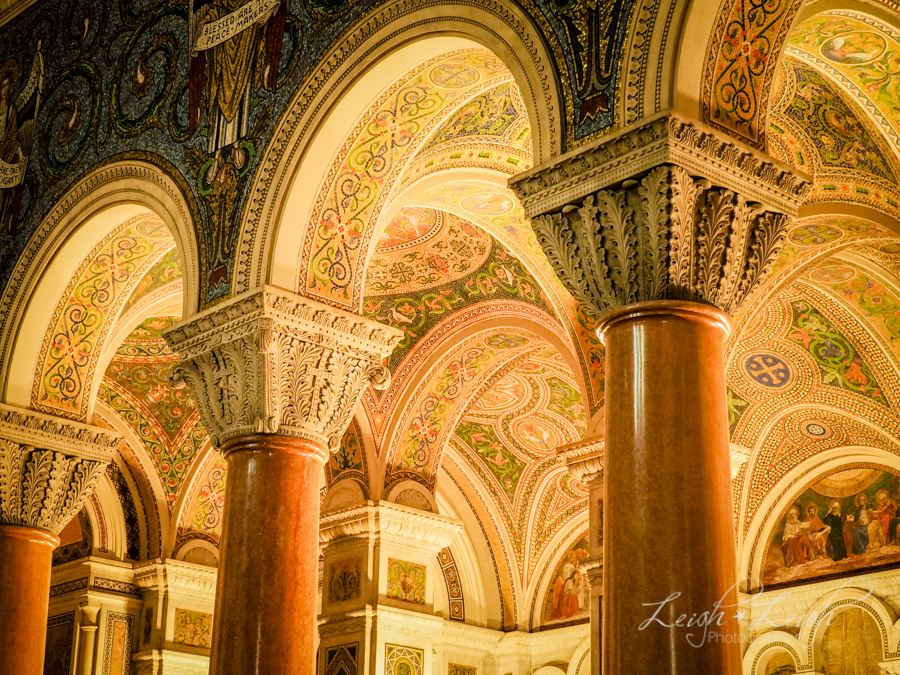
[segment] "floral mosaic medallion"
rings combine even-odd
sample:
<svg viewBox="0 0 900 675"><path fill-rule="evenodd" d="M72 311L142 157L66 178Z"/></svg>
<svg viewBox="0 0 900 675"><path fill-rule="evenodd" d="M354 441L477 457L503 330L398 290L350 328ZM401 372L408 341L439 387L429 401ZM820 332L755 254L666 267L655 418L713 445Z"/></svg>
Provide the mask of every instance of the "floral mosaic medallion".
<svg viewBox="0 0 900 675"><path fill-rule="evenodd" d="M590 548L588 533L586 533L565 552L553 573L542 604L542 625L568 622L590 617L590 587L586 574L578 568L580 561L588 557Z"/></svg>
<svg viewBox="0 0 900 675"><path fill-rule="evenodd" d="M331 573L328 590L330 602L344 602L358 598L360 594L361 582L361 558L355 558L331 563Z"/></svg>
<svg viewBox="0 0 900 675"><path fill-rule="evenodd" d="M810 224L802 225L790 231L788 238L793 243L803 246L819 245L831 242L840 239L843 235L842 230L825 224Z"/></svg>
<svg viewBox="0 0 900 675"><path fill-rule="evenodd" d="M861 65L865 65L879 58L887 48L885 37L877 33L865 31L866 32L849 32L833 37L822 44L820 48L821 55L828 60L835 63Z"/></svg>
<svg viewBox="0 0 900 675"><path fill-rule="evenodd" d="M744 371L751 381L760 386L770 389L782 389L792 382L792 370L786 361L775 354L764 352L758 352L746 356L744 360Z"/></svg>
<svg viewBox="0 0 900 675"><path fill-rule="evenodd" d="M512 211L514 207L514 203L511 197L507 195L498 193L489 192L487 193L480 193L467 196L460 201L460 206L466 211L475 215L488 216L498 216L506 214Z"/></svg>
<svg viewBox="0 0 900 675"><path fill-rule="evenodd" d="M207 613L187 610L178 608L175 612L175 628L173 641L176 643L205 648L211 648L212 615Z"/></svg>
<svg viewBox="0 0 900 675"><path fill-rule="evenodd" d="M425 604L426 578L426 568L419 564L393 559L388 559L387 582L387 597L394 598L416 604Z"/></svg>
<svg viewBox="0 0 900 675"><path fill-rule="evenodd" d="M900 565L900 515L897 510L900 499L900 476L884 467L875 465L853 464L823 476L799 492L780 515L771 532L761 577L766 585L816 580L840 575L859 574L875 569ZM816 422L806 424L806 431L814 435L818 431Z"/></svg>
<svg viewBox="0 0 900 675"><path fill-rule="evenodd" d="M825 284L829 284L845 282L850 280L855 276L856 272L851 266L834 263L821 266L813 270L809 274L810 278L818 282Z"/></svg>
<svg viewBox="0 0 900 675"><path fill-rule="evenodd" d="M422 675L423 671L424 657L424 652L419 649L388 644L385 644L385 675Z"/></svg>
<svg viewBox="0 0 900 675"><path fill-rule="evenodd" d="M448 663L448 675L477 675L477 668L471 666L459 665L461 664Z"/></svg>

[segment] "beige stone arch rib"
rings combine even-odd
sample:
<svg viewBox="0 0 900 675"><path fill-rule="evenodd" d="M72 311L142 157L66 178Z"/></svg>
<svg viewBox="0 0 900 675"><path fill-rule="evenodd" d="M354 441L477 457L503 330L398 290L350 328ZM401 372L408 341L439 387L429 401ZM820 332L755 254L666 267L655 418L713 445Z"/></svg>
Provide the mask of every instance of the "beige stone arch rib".
<svg viewBox="0 0 900 675"><path fill-rule="evenodd" d="M341 42L322 58L282 116L258 168L246 205L237 247L236 264L232 293L237 294L266 283L291 289L296 286L298 263L314 193L350 126L381 91L410 66L459 47L485 47L497 55L511 71L526 104L533 134L535 162L543 162L561 153L565 132L560 84L554 76L555 60L538 30L521 9L498 0L393 0L358 22Z"/></svg>
<svg viewBox="0 0 900 675"><path fill-rule="evenodd" d="M14 270L0 301L0 400L27 407L39 350L62 292L78 265L100 239L122 220L143 211L152 211L165 222L176 242L184 275L183 311L186 317L196 310L199 294L199 252L188 198L175 180L159 167L142 161L129 160L111 163L88 173L57 202L35 232Z"/></svg>

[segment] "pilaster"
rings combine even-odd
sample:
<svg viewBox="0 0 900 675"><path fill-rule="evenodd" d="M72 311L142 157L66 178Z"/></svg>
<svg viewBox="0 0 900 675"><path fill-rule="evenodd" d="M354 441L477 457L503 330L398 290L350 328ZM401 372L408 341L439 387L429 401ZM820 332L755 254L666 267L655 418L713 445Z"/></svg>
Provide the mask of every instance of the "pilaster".
<svg viewBox="0 0 900 675"><path fill-rule="evenodd" d="M603 562L603 534L605 441L600 437L593 437L559 448L558 452L566 463L571 476L588 487L589 493L589 530L590 556L578 565L587 575L591 590L590 613L591 647L600 645L602 630ZM596 675L601 671L599 648L591 648L591 672Z"/></svg>
<svg viewBox="0 0 900 675"><path fill-rule="evenodd" d="M134 585L139 588L143 600L138 635L135 640L134 662L136 675L155 675L168 672L205 674L208 670L217 574L215 569L196 564L173 560L157 561L136 565L134 569Z"/></svg>
<svg viewBox="0 0 900 675"><path fill-rule="evenodd" d="M388 502L367 501L359 505L323 514L320 519L319 535L324 555L322 610L320 618L320 644L319 675L327 675L333 658L346 658L351 649L356 655L357 673L373 675L383 672L389 649L410 648L421 652L423 672L432 672L432 661L439 646L444 622L440 617L433 616L434 594L442 579L437 553L449 544L462 525L455 519Z"/></svg>

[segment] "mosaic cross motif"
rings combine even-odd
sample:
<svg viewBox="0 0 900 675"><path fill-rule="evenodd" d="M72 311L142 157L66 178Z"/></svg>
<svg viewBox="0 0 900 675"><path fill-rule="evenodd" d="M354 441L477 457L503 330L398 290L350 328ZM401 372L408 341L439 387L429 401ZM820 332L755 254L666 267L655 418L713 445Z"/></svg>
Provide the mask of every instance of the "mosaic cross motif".
<svg viewBox="0 0 900 675"><path fill-rule="evenodd" d="M744 367L745 371L755 383L765 387L774 389L783 387L788 384L792 376L790 368L784 360L772 354L762 353L751 355L745 360Z"/></svg>

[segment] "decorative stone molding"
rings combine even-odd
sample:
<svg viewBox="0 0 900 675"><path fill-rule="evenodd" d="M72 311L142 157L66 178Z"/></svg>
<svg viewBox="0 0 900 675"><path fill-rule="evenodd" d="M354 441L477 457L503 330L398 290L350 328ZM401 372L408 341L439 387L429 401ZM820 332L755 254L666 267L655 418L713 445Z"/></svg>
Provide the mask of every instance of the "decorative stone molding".
<svg viewBox="0 0 900 675"><path fill-rule="evenodd" d="M554 211L591 193L642 174L662 165L674 165L684 168L690 175L703 177L716 185L741 194L750 202L758 202L777 212L793 216L813 187L810 177L797 171L759 151L720 134L713 129L696 121L685 119L670 111L663 111L553 161L519 174L510 181L510 186L522 202L527 219Z"/></svg>
<svg viewBox="0 0 900 675"><path fill-rule="evenodd" d="M369 538L377 536L384 541L413 547L431 556L436 556L439 551L450 544L462 525L459 520L387 502L368 501L357 506L324 514L320 518L319 541L324 545L340 538Z"/></svg>
<svg viewBox="0 0 900 675"><path fill-rule="evenodd" d="M0 403L0 438L22 445L49 450L84 459L108 463L121 438L118 433L97 427L37 412Z"/></svg>
<svg viewBox="0 0 900 675"><path fill-rule="evenodd" d="M742 466L749 460L751 450L734 444L730 444L730 459L731 475L732 479L736 478Z"/></svg>
<svg viewBox="0 0 900 675"><path fill-rule="evenodd" d="M336 449L365 387L387 388L390 373L381 361L390 354L402 335L401 331L268 285L200 313L166 331L164 336L171 348L179 354L180 362L173 370L174 382L187 381L197 401L203 422L215 446L244 435L268 433L298 437Z"/></svg>
<svg viewBox="0 0 900 675"><path fill-rule="evenodd" d="M163 673L176 672L186 675L208 675L210 657L197 654L191 654L170 650L154 650L135 653L132 658L135 675L162 675Z"/></svg>
<svg viewBox="0 0 900 675"><path fill-rule="evenodd" d="M561 456L566 463L570 474L574 479L586 484L590 483L596 480L602 482L604 475L604 463L605 439L598 437L582 440L568 445L562 446L557 450L557 454Z"/></svg>
<svg viewBox="0 0 900 675"><path fill-rule="evenodd" d="M521 199L534 230L558 277L583 307L597 318L613 309L640 302L664 299L700 301L732 313L764 279L771 264L781 249L789 221L812 188L809 179L750 148L720 137L712 130L665 112L576 154L566 156L551 166L539 167L516 177L510 184Z"/></svg>
<svg viewBox="0 0 900 675"><path fill-rule="evenodd" d="M212 602L215 596L217 573L214 569L206 569L199 566L172 560L161 561L157 560L134 566L134 584L143 591L165 592L183 597Z"/></svg>
<svg viewBox="0 0 900 675"><path fill-rule="evenodd" d="M579 569L588 576L589 583L593 586L597 586L602 588L603 578L603 556L601 556L583 559L578 565Z"/></svg>
<svg viewBox="0 0 900 675"><path fill-rule="evenodd" d="M58 534L75 516L92 494L120 439L117 434L98 428L7 405L0 404L0 523L27 526Z"/></svg>

